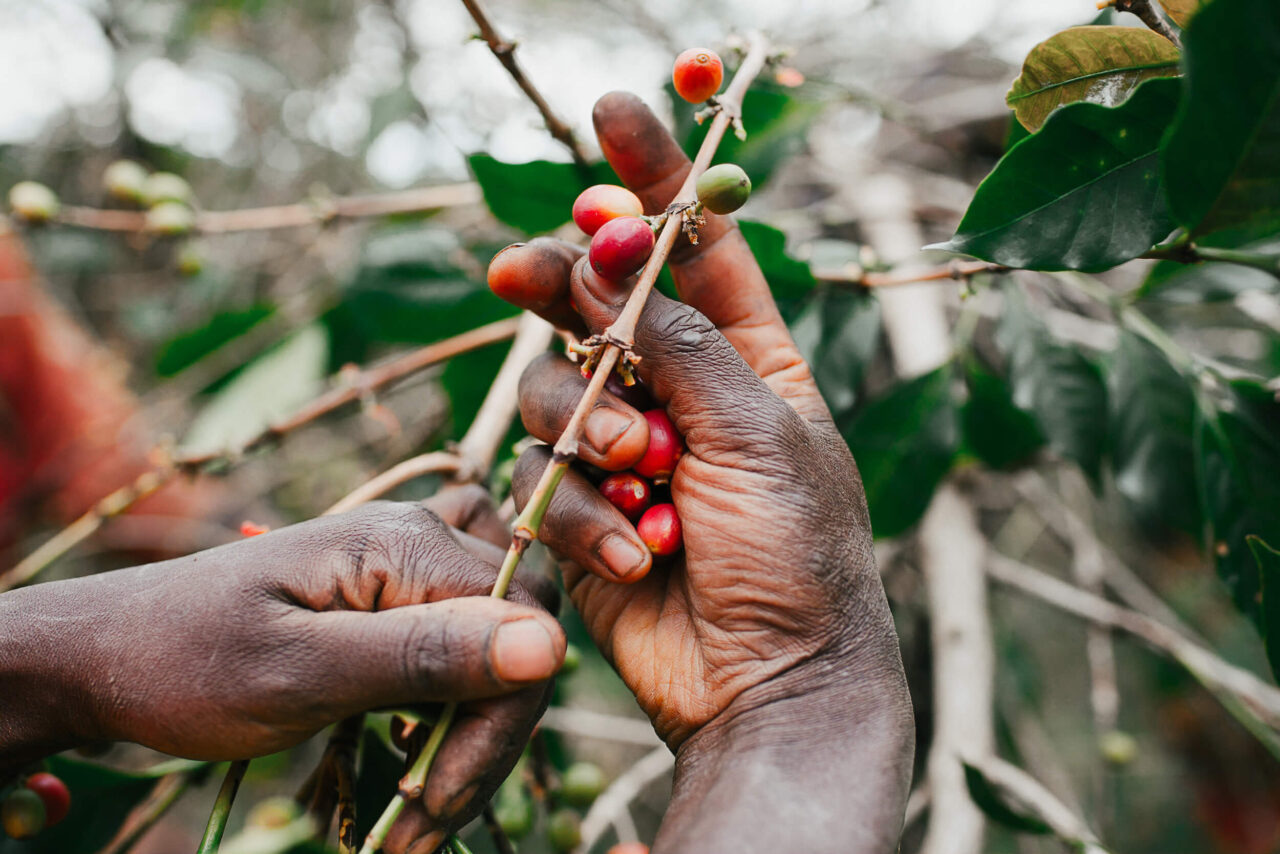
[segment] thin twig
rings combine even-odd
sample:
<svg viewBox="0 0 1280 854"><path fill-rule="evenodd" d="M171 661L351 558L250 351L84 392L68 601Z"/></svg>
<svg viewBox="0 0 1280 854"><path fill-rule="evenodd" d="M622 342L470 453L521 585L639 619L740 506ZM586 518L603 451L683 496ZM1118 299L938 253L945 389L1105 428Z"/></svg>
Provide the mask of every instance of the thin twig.
<svg viewBox="0 0 1280 854"><path fill-rule="evenodd" d="M483 199L479 187L473 182L419 188L374 195L322 198L284 205L223 211L197 211L193 232L205 234L217 234L318 225L341 219L355 219L417 212L477 203ZM125 233L147 232L147 215L144 211L94 208L68 205L63 207L53 221L65 225L97 230Z"/></svg>
<svg viewBox="0 0 1280 854"><path fill-rule="evenodd" d="M207 775L210 766L166 775L160 778L146 798L131 810L116 834L98 854L126 854L168 811L191 787L197 779Z"/></svg>
<svg viewBox="0 0 1280 854"><path fill-rule="evenodd" d="M1169 40L1176 46L1181 47L1181 42L1177 33L1164 18L1160 12L1150 0L1114 0L1113 5L1117 11L1129 12L1137 16L1150 29ZM1099 8L1112 4L1102 3Z"/></svg>
<svg viewBox="0 0 1280 854"><path fill-rule="evenodd" d="M490 596L503 599L525 550L536 537L550 502L570 463L576 456L586 417L593 409L606 382L622 354L632 346L639 315L678 236L683 232L683 216L669 215L656 241L655 246L622 312L602 336L601 356L587 387L554 450L553 456L514 526L512 541ZM682 211L696 202L696 181L709 164L726 130L740 117L743 96L751 82L764 66L768 51L767 39L756 35L742 63L719 103L719 107L686 179L667 210ZM422 792L435 754L456 713L457 703L446 704L425 748L401 782L399 790L367 837L361 854L373 854L381 848L390 829L408 801Z"/></svg>
<svg viewBox="0 0 1280 854"><path fill-rule="evenodd" d="M944 265L922 269L893 272L867 272L854 263L841 270L815 272L814 277L819 281L840 286L856 288L877 288L894 287L925 282L966 281L979 274L1007 272L1011 269L1007 266L985 262L966 262L955 259Z"/></svg>
<svg viewBox="0 0 1280 854"><path fill-rule="evenodd" d="M478 27L481 35L491 51L538 110L550 135L565 146L570 152L575 163L584 170L590 167L588 158L570 127L556 115L540 92L527 77L515 56L516 44L503 38L497 31L477 0L461 0Z"/></svg>
<svg viewBox="0 0 1280 854"><path fill-rule="evenodd" d="M358 372L353 376L339 375L337 387L319 396L286 420L269 426L235 449L175 456L100 500L87 512L38 548L0 578L0 592L29 581L60 556L95 532L108 520L124 512L180 474L194 474L233 465L249 453L347 404L359 401L385 386L454 356L509 338L515 334L519 321L513 318L495 322L410 352L385 363Z"/></svg>
<svg viewBox="0 0 1280 854"><path fill-rule="evenodd" d="M586 709L557 706L552 706L547 709L538 726L543 728L570 735L646 747L654 747L662 743L648 721L597 712Z"/></svg>
<svg viewBox="0 0 1280 854"><path fill-rule="evenodd" d="M1097 836L1083 819L1062 802L1047 788L1024 770L992 754L981 759L966 760L1007 797L1027 807L1048 826L1058 838L1068 843L1081 854L1107 854L1106 850L1099 842Z"/></svg>
<svg viewBox="0 0 1280 854"><path fill-rule="evenodd" d="M482 812L482 819L498 854L515 854L515 850L505 831L501 827L497 820L492 802L486 804Z"/></svg>
<svg viewBox="0 0 1280 854"><path fill-rule="evenodd" d="M217 851L224 833L234 799L249 764L249 760L237 760L230 764L222 783L196 854L212 854Z"/></svg>
<svg viewBox="0 0 1280 854"><path fill-rule="evenodd" d="M663 745L652 750L619 776L597 797L581 823L582 841L578 850L586 853L603 835L611 827L615 828L619 841L636 841L635 829L629 811L630 804L652 782L670 773L674 766L675 757L669 748Z"/></svg>
<svg viewBox="0 0 1280 854"><path fill-rule="evenodd" d="M443 451L425 453L406 460L370 479L345 496L325 511L323 515L333 515L343 513L376 499L403 483L429 473L456 474L464 467L463 459L457 454Z"/></svg>

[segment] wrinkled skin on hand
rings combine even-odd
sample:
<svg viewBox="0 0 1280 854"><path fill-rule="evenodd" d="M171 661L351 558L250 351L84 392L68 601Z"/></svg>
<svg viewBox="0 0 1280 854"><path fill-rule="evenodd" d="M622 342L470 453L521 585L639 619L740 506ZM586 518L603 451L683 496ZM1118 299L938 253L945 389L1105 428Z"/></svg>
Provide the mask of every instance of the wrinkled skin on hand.
<svg viewBox="0 0 1280 854"><path fill-rule="evenodd" d="M577 470L567 474L549 508L540 538L562 556L565 585L588 628L669 745L676 748L703 728L796 693L870 684L890 685L897 716L909 726L910 710L892 621L874 563L866 502L856 466L769 294L764 277L732 219L709 215L698 247L681 241L670 263L683 303L652 294L638 324L635 344L641 378L684 435L689 449L671 480L671 496L683 523L685 551L672 561L654 563L631 526ZM652 213L664 209L686 176L690 164L648 109L632 96L614 93L601 99L595 110L596 133L612 166ZM543 238L505 252L503 264L528 269L527 306L562 324L570 298L588 332L602 333L620 312L631 288L600 279L571 248ZM558 356L546 356L531 366L521 386L520 405L526 428L546 443L557 440L586 384L573 364ZM609 470L626 469L643 452L644 421L637 411L607 392L586 423L583 459ZM519 506L526 502L551 453L540 446L520 458L513 487Z"/></svg>
<svg viewBox="0 0 1280 854"><path fill-rule="evenodd" d="M514 764L550 696L550 679L563 660L566 639L552 614L558 596L548 579L526 571L512 585L509 602L488 598L508 537L483 489L467 487L441 493L429 506L379 502L340 516L322 518L181 559L16 591L0 599L0 629L22 618L23 659L46 669L29 677L0 655L4 674L12 673L28 706L52 683L60 685L54 732L78 742L130 740L178 756L216 760L257 756L294 746L344 717L372 709L462 701L459 717L439 752L423 797L407 807L388 840L387 852L435 850L445 831L474 817ZM0 750L0 765L19 758Z"/></svg>

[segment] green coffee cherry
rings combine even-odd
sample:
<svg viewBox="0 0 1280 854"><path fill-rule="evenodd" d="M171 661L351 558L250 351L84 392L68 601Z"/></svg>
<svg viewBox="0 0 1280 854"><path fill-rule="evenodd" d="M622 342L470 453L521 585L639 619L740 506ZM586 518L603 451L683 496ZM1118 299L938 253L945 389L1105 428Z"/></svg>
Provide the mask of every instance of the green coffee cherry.
<svg viewBox="0 0 1280 854"><path fill-rule="evenodd" d="M732 164L719 164L708 169L697 179L696 188L698 201L708 210L717 214L729 214L739 209L750 197L752 185L748 176L739 166Z"/></svg>
<svg viewBox="0 0 1280 854"><path fill-rule="evenodd" d="M1136 758L1138 750L1137 742L1132 735L1121 730L1112 730L1102 734L1099 738L1098 744L1101 755L1110 764L1119 766L1129 764Z"/></svg>
<svg viewBox="0 0 1280 854"><path fill-rule="evenodd" d="M143 203L149 207L153 207L164 202L179 202L189 205L195 197L191 187L187 181L179 175L169 172L157 172L147 177L142 187L141 195Z"/></svg>
<svg viewBox="0 0 1280 854"><path fill-rule="evenodd" d="M133 202L141 201L149 175L147 169L136 162L129 160L119 160L110 164L103 172L103 186L110 195L122 201Z"/></svg>
<svg viewBox="0 0 1280 854"><path fill-rule="evenodd" d="M494 807L494 817L498 825L508 837L514 840L522 839L532 831L535 819L534 806L528 798L511 798L502 800Z"/></svg>
<svg viewBox="0 0 1280 854"><path fill-rule="evenodd" d="M272 797L255 804L249 812L246 818L246 827L265 829L276 829L288 826L302 814L301 808L292 798L284 797Z"/></svg>
<svg viewBox="0 0 1280 854"><path fill-rule="evenodd" d="M37 793L27 788L19 788L9 793L0 804L0 823L8 835L14 839L23 839L33 837L46 826L46 809L43 801Z"/></svg>
<svg viewBox="0 0 1280 854"><path fill-rule="evenodd" d="M9 204L15 216L30 223L43 223L55 217L61 208L57 195L48 187L35 181L23 181L13 186L9 193Z"/></svg>
<svg viewBox="0 0 1280 854"><path fill-rule="evenodd" d="M581 666L582 658L582 654L580 649L575 645L569 642L566 646L564 660L558 675L565 676L569 675L574 672Z"/></svg>
<svg viewBox="0 0 1280 854"><path fill-rule="evenodd" d="M602 769L593 763L587 762L576 762L569 767L562 778L561 787L561 794L566 802L575 806L585 807L590 805L606 787L607 779Z"/></svg>
<svg viewBox="0 0 1280 854"><path fill-rule="evenodd" d="M550 815L547 827L547 833L548 841L555 852L570 852L581 843L581 830L579 816L571 809L560 809Z"/></svg>
<svg viewBox="0 0 1280 854"><path fill-rule="evenodd" d="M202 272L204 264L204 258L198 247L192 242L185 242L179 250L176 257L176 264L179 273L186 277L193 277L198 275Z"/></svg>
<svg viewBox="0 0 1280 854"><path fill-rule="evenodd" d="M148 210L146 217L146 230L151 233L166 236L177 236L189 233L194 228L195 222L194 212L187 205L177 202L162 202Z"/></svg>

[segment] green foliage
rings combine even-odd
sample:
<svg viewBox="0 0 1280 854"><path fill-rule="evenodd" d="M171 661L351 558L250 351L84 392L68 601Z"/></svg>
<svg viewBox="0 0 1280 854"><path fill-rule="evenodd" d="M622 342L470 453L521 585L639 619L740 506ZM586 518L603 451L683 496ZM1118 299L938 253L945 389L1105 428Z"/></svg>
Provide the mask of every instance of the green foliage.
<svg viewBox="0 0 1280 854"><path fill-rule="evenodd" d="M1025 462L1046 443L1043 433L1032 415L1014 403L1011 389L1004 379L986 369L974 358L965 359L965 379L969 395L961 411L963 450L993 468L1007 468Z"/></svg>
<svg viewBox="0 0 1280 854"><path fill-rule="evenodd" d="M810 366L817 384L837 421L850 412L858 401L863 375L875 352L880 338L880 303L869 295L836 288L821 288L814 291L790 326L791 333L802 355Z"/></svg>
<svg viewBox="0 0 1280 854"><path fill-rule="evenodd" d="M175 375L236 338L244 334L271 315L275 309L271 306L261 304L242 309L219 312L203 325L173 337L159 348L156 358L156 374L166 377Z"/></svg>
<svg viewBox="0 0 1280 854"><path fill-rule="evenodd" d="M814 288L816 281L808 265L790 256L785 249L786 235L776 228L752 221L742 220L739 224L739 228L758 263L776 300L783 304L805 296Z"/></svg>
<svg viewBox="0 0 1280 854"><path fill-rule="evenodd" d="M548 232L571 220L572 203L583 189L597 183L620 183L615 172L604 162L595 164L586 176L575 164L539 161L517 164L505 163L485 154L474 154L469 159L469 165L482 190L486 205L498 220L530 235Z"/></svg>
<svg viewBox="0 0 1280 854"><path fill-rule="evenodd" d="M1056 341L1040 321L1027 308L1019 292L1011 287L1005 289L1006 305L996 337L1008 360L1008 372L1014 406L1035 418L1052 451L1074 462L1094 480L1098 479L1105 449L1107 417L1107 393L1098 368L1078 350Z"/></svg>
<svg viewBox="0 0 1280 854"><path fill-rule="evenodd" d="M1260 593L1261 627L1266 653L1275 679L1280 682L1280 552L1273 548L1259 537L1250 535L1247 539L1258 567L1260 582Z"/></svg>
<svg viewBox="0 0 1280 854"><path fill-rule="evenodd" d="M867 403L841 429L856 459L867 496L874 531L877 537L891 537L902 533L922 516L930 501L934 490L950 468L959 444L958 409L952 396L953 370L950 364L898 385L885 394Z"/></svg>
<svg viewBox="0 0 1280 854"><path fill-rule="evenodd" d="M1088 103L1071 104L1054 112L1039 131L1011 148L982 183L951 241L932 247L966 253L982 259L1024 269L1101 271L1141 254L1172 229L1157 162L1159 143L1172 117L1179 94L1178 80L1153 78L1140 86L1131 98L1114 108Z"/></svg>
<svg viewBox="0 0 1280 854"><path fill-rule="evenodd" d="M1006 98L1021 124L1031 131L1038 130L1050 113L1061 105L1083 101L1110 106L1125 100L1142 81L1153 77L1175 75L1178 71L1179 51L1171 42L1150 30L1126 27L1084 26L1071 28L1055 35L1033 48L1024 61L1021 74L1014 82Z"/></svg>
<svg viewBox="0 0 1280 854"><path fill-rule="evenodd" d="M1236 0L1207 4L1185 35L1187 78L1186 94L1163 151L1162 164L1171 213L1193 236L1245 225L1256 235L1273 234L1280 229L1280 97L1280 5L1272 0Z"/></svg>
<svg viewBox="0 0 1280 854"><path fill-rule="evenodd" d="M963 762L966 785L975 804L992 820L1003 826L1019 832L1041 835L1051 833L1051 828L1035 811L1011 795L1006 789L990 779L979 768Z"/></svg>

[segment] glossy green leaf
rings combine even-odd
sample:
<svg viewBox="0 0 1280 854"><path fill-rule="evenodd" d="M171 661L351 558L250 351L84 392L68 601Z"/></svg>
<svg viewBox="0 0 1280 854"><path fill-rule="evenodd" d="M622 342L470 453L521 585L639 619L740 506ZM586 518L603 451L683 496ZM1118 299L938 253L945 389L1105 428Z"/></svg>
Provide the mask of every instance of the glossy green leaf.
<svg viewBox="0 0 1280 854"><path fill-rule="evenodd" d="M1014 404L1010 387L1004 379L989 371L974 359L969 359L966 364L965 377L969 395L962 409L961 418L963 437L963 451L976 457L992 468L1006 468L1027 461L1045 444L1045 438L1034 417Z"/></svg>
<svg viewBox="0 0 1280 854"><path fill-rule="evenodd" d="M1033 416L1053 452L1074 462L1093 479L1097 481L1106 444L1107 410L1107 392L1098 368L1076 349L1058 342L1028 309L1020 292L1013 286L1007 286L1004 311L997 332L997 340L1008 361L1008 373L1014 405Z"/></svg>
<svg viewBox="0 0 1280 854"><path fill-rule="evenodd" d="M1046 270L1073 269L1098 272L1137 256L1168 234L1173 224L1166 207L1156 160L1160 139L1172 117L1179 97L1179 81L1164 78L1145 81L1128 100L1114 108L1081 102L1058 109L1037 132L1013 147L980 185L953 239L932 247L958 252L1017 268Z"/></svg>
<svg viewBox="0 0 1280 854"><path fill-rule="evenodd" d="M1247 536L1257 536L1270 543L1280 542L1280 421L1280 404L1274 391L1259 383L1247 379L1207 387L1198 397L1196 428L1196 469L1202 508L1211 533L1211 552L1220 575L1239 609L1260 624L1258 567L1246 543Z"/></svg>
<svg viewBox="0 0 1280 854"><path fill-rule="evenodd" d="M858 400L863 375L876 350L880 337L880 303L868 294L834 288L823 288L815 291L790 326L793 338L813 373L815 379L835 418L839 420L851 411Z"/></svg>
<svg viewBox="0 0 1280 854"><path fill-rule="evenodd" d="M517 164L505 163L485 154L475 154L467 159L473 174L480 185L486 205L498 220L528 234L537 234L550 231L571 220L572 205L581 190L594 183L618 183L617 176L607 164L602 162L593 165L589 175L585 176L575 164L539 161Z"/></svg>
<svg viewBox="0 0 1280 854"><path fill-rule="evenodd" d="M920 377L902 383L860 408L841 430L857 462L867 496L875 537L890 537L902 533L919 519L927 508L936 488L950 468L959 444L958 412L952 393L952 365L946 365Z"/></svg>
<svg viewBox="0 0 1280 854"><path fill-rule="evenodd" d="M1005 98L1023 126L1032 131L1039 129L1051 112L1064 104L1084 101L1113 107L1125 100L1142 81L1154 77L1173 76L1178 73L1179 51L1169 40L1147 29L1105 26L1080 26L1060 32L1034 47L1024 61L1021 73Z"/></svg>
<svg viewBox="0 0 1280 854"><path fill-rule="evenodd" d="M1111 463L1116 487L1141 522L1151 527L1170 526L1198 536L1201 522L1196 491L1193 443L1194 397L1186 379L1151 344L1124 330L1107 372Z"/></svg>
<svg viewBox="0 0 1280 854"><path fill-rule="evenodd" d="M1180 28L1186 29L1193 15L1207 4L1209 0L1160 0L1160 6L1171 20Z"/></svg>
<svg viewBox="0 0 1280 854"><path fill-rule="evenodd" d="M1195 18L1184 37L1187 78L1187 91L1162 153L1162 168L1172 215L1195 236L1245 224L1259 236L1280 230L1280 4L1272 0L1233 0L1209 3Z"/></svg>
<svg viewBox="0 0 1280 854"><path fill-rule="evenodd" d="M1257 536L1248 536L1247 541L1258 567L1260 583L1261 628L1266 653L1275 679L1280 682L1280 552Z"/></svg>
<svg viewBox="0 0 1280 854"><path fill-rule="evenodd" d="M160 347L156 359L156 371L159 376L167 377L175 375L231 341L246 333L273 313L273 306L257 305L245 309L219 312L202 326L176 335Z"/></svg>
<svg viewBox="0 0 1280 854"><path fill-rule="evenodd" d="M978 768L966 762L964 766L965 781L971 798L984 814L1000 825L1019 832L1041 835L1053 832L1050 825L1036 814L1035 810L1011 795L1008 791L990 779Z"/></svg>

